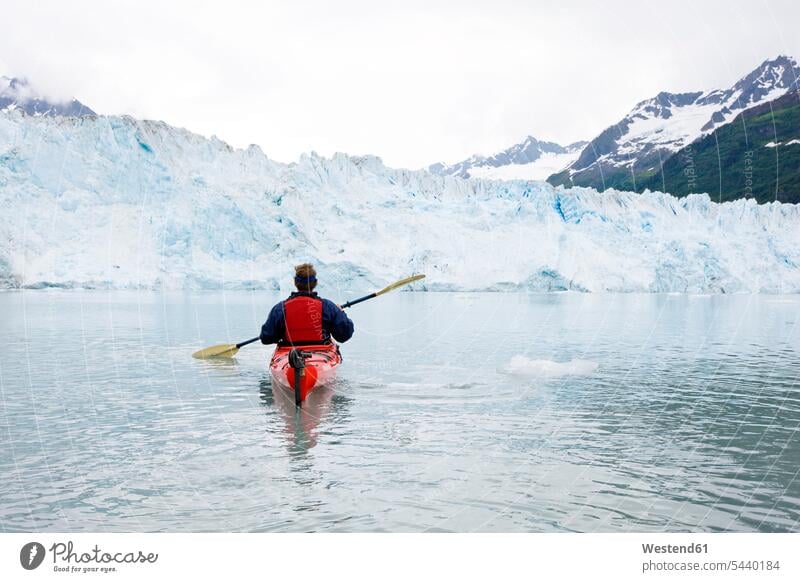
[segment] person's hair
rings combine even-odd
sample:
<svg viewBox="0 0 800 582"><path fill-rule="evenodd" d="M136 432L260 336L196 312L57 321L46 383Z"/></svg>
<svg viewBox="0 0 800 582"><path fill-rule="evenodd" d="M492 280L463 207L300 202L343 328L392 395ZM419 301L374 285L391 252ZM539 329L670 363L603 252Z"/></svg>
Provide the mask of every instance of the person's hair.
<svg viewBox="0 0 800 582"><path fill-rule="evenodd" d="M316 271L314 267L311 263L303 263L295 267L295 285L299 292L300 291L310 292L314 290L317 284L316 277Z"/></svg>

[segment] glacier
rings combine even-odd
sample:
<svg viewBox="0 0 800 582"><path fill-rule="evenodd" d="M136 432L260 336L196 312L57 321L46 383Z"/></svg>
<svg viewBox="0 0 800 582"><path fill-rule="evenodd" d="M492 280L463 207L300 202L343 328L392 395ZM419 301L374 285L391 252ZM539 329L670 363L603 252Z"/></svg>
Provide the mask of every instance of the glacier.
<svg viewBox="0 0 800 582"><path fill-rule="evenodd" d="M659 192L634 193L551 186L544 182L467 179L386 167L378 157L337 154L327 158L311 153L288 165L271 160L256 146L237 150L215 137L206 138L164 123L123 116L31 117L18 110L0 112L0 288L223 289L281 289L291 284L291 265L308 260L316 263L325 287L368 288L420 271L428 275L421 290L731 293L745 292L792 293L800 292L800 206L777 203L761 205L746 199L717 205L704 194L681 199Z"/></svg>

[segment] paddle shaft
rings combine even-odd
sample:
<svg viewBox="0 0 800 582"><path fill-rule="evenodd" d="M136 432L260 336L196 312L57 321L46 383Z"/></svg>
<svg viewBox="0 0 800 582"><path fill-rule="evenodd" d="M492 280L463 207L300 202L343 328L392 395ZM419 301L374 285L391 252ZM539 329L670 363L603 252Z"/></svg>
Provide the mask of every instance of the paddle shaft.
<svg viewBox="0 0 800 582"><path fill-rule="evenodd" d="M339 307L343 309L347 308L354 305L373 298L377 297L377 293L372 293L357 299L349 301Z"/></svg>
<svg viewBox="0 0 800 582"><path fill-rule="evenodd" d="M237 350L238 349L246 345L250 344L259 340L260 336L242 342L237 344L236 345Z"/></svg>
<svg viewBox="0 0 800 582"><path fill-rule="evenodd" d="M405 284L424 277L424 275L420 275L401 281L381 290L347 302L340 306L343 310L357 304L376 297L395 288L396 285ZM236 344L236 350L244 346L252 343L258 341L261 337L256 337Z"/></svg>

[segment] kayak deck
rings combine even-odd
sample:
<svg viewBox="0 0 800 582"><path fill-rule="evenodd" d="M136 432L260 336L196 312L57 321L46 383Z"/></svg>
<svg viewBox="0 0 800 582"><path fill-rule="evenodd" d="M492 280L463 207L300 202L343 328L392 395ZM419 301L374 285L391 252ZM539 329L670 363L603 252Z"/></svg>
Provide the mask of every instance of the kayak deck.
<svg viewBox="0 0 800 582"><path fill-rule="evenodd" d="M315 388L328 384L335 378L337 369L342 360L337 344L331 344L304 346L298 349L310 356L305 359L305 367L304 372L301 376L301 389L300 402L304 401ZM269 365L273 383L294 392L295 382L295 371L289 363L289 354L293 347L276 347Z"/></svg>

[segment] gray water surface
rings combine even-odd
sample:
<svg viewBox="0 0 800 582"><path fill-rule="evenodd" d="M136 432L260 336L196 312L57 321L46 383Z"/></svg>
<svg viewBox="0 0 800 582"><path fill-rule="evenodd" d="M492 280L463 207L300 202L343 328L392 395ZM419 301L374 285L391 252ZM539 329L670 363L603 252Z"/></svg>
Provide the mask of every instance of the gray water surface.
<svg viewBox="0 0 800 582"><path fill-rule="evenodd" d="M259 292L168 294L145 292L31 292L0 293L0 318L3 328L0 362L0 531L799 531L800 509L800 296L710 296L539 294L394 293L351 309L357 335L341 348L346 358L334 387L314 393L300 414L287 394L271 385L266 366L271 347L248 346L232 361L195 361L190 354L202 346L254 337L278 294ZM582 359L572 369L557 364Z"/></svg>

